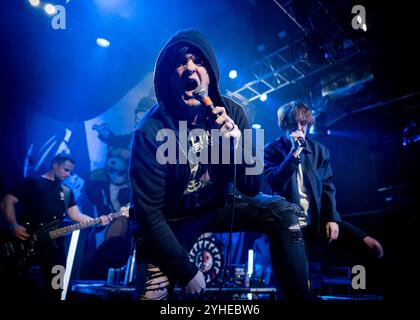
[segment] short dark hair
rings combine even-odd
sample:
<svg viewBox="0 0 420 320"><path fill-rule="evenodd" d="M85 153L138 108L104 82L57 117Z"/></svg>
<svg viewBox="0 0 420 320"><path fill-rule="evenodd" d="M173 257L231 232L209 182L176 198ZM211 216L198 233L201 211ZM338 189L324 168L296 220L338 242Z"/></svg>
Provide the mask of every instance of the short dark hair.
<svg viewBox="0 0 420 320"><path fill-rule="evenodd" d="M289 125L299 122L304 121L308 122L308 128L314 124L315 120L312 114L312 112L308 105L302 102L298 101L299 102L292 102L285 105L281 107L277 110L278 124L281 130L286 131Z"/></svg>
<svg viewBox="0 0 420 320"><path fill-rule="evenodd" d="M54 164L60 165L67 161L71 162L74 166L76 163L75 159L68 154L66 153L61 153L59 154L58 154L52 159L51 164L51 168L52 168Z"/></svg>

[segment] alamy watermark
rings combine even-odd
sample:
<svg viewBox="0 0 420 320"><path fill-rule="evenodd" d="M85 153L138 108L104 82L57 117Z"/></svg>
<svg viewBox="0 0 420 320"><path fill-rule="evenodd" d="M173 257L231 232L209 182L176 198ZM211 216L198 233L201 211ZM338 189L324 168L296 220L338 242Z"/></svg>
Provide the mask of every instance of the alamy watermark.
<svg viewBox="0 0 420 320"><path fill-rule="evenodd" d="M54 5L56 13L55 14L52 18L51 25L53 29L57 30L62 29L62 30L66 29L66 10L64 6L60 5Z"/></svg>
<svg viewBox="0 0 420 320"><path fill-rule="evenodd" d="M65 272L66 270L64 266L60 265L54 265L51 271L52 274L54 274L51 281L51 285L54 290L62 289L64 288L64 284Z"/></svg>
<svg viewBox="0 0 420 320"><path fill-rule="evenodd" d="M357 15L355 16L354 16L351 23L352 23L352 28L356 30L361 29L364 31L367 31L366 16L366 10L364 6L360 5L356 5L352 7L352 13Z"/></svg>
<svg viewBox="0 0 420 320"><path fill-rule="evenodd" d="M224 138L219 129L211 129L209 134L205 129L194 129L188 132L186 121L179 121L179 129L178 134L173 130L165 128L158 131L156 137L156 141L163 142L157 149L156 154L156 159L159 164L198 164L229 164L233 163L238 164L246 164L245 175L258 175L263 172L264 164L264 129L244 129L239 140L234 142L234 148L231 148L231 143L229 139ZM254 131L255 133L255 143L254 140Z"/></svg>
<svg viewBox="0 0 420 320"><path fill-rule="evenodd" d="M364 266L362 265L356 265L352 267L351 273L355 275L351 278L351 285L354 290L366 289L366 270Z"/></svg>

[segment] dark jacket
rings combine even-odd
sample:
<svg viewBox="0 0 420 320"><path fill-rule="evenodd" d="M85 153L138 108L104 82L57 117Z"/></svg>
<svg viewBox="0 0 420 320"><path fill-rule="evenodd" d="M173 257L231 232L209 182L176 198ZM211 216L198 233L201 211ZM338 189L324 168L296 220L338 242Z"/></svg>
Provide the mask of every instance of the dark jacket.
<svg viewBox="0 0 420 320"><path fill-rule="evenodd" d="M142 242L153 255L153 259L168 277L185 284L194 277L197 272L197 267L190 261L187 253L190 248L184 248L177 240L168 223L168 219L176 218L177 209L190 177L190 168L188 164L181 164L179 160L179 153L184 152L188 154L180 145L178 127L183 114L173 103L169 93L170 87L168 81L175 68L171 63L172 56L167 52L174 45L185 43L193 46L202 53L206 60L206 67L210 77L209 95L216 106L224 106L228 115L232 118L241 130L250 127L242 107L231 100L220 95L218 87L219 72L217 63L213 52L206 40L198 31L188 30L176 34L166 45L159 55L155 68L154 81L156 95L158 104L152 107L144 116L136 128L133 139L132 157L130 163L130 173L136 219L139 225ZM157 150L163 142L156 141L157 132L164 128L171 129L176 133L177 164L159 164L156 159ZM232 180L233 164L228 165L211 165L211 178L216 190L220 190L219 206L224 204L224 192L226 185ZM246 176L244 172L246 165L237 165L237 188L246 195L254 196L259 192L262 185L263 176Z"/></svg>
<svg viewBox="0 0 420 320"><path fill-rule="evenodd" d="M326 147L308 137L306 139L306 146L300 156L301 160L292 156L291 151L291 141L284 135L276 140L266 145L264 151L265 173L266 181L273 192L285 197L288 201L299 204L299 197L297 183L297 173L299 162L301 161L304 173L305 184L309 190L310 201L311 223L319 233L321 226L330 221L341 222L341 218L336 209L336 202L335 198L336 190L333 183L333 174L330 161L330 153Z"/></svg>

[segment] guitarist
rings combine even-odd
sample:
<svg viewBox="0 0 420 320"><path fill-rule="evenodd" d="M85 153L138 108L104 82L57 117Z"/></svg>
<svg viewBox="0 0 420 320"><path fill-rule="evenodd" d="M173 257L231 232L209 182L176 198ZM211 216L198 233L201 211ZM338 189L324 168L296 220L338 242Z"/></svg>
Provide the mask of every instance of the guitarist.
<svg viewBox="0 0 420 320"><path fill-rule="evenodd" d="M25 178L19 186L4 197L1 203L2 210L10 227L10 231L14 237L24 241L28 240L31 232L54 220L62 220L66 214L75 222L87 222L93 218L80 212L76 204L73 192L61 183L70 175L75 166L75 160L67 154L59 154L52 160L50 170L41 176ZM36 259L40 266L41 276L44 282L41 294L30 295L31 299L43 297L49 299L60 299L61 290L53 290L51 283L53 275L51 270L54 265L65 265L66 261L63 238L55 240L56 250L51 250L52 246L45 248L44 252L38 252ZM9 270L8 280L13 281L12 288L19 290L19 295L25 292L22 288L32 289L34 282L33 272L29 271L19 273L15 270ZM108 224L112 218L104 215L100 217L102 225ZM16 215L16 209L19 205L23 213L20 217Z"/></svg>

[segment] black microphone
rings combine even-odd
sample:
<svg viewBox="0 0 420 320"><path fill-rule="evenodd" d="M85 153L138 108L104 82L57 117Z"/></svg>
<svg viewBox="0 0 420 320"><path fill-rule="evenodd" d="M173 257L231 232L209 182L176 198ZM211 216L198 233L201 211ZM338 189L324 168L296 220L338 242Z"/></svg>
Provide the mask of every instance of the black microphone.
<svg viewBox="0 0 420 320"><path fill-rule="evenodd" d="M306 142L303 137L298 137L297 142L299 147L304 147L306 146Z"/></svg>
<svg viewBox="0 0 420 320"><path fill-rule="evenodd" d="M215 107L212 101L208 95L208 93L206 89L200 86L197 86L192 92L195 98L201 102L201 103L210 108L211 111L213 111ZM221 115L221 113L219 111L216 115L216 117L220 117Z"/></svg>

